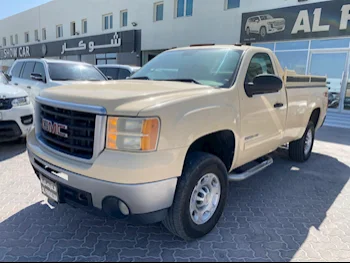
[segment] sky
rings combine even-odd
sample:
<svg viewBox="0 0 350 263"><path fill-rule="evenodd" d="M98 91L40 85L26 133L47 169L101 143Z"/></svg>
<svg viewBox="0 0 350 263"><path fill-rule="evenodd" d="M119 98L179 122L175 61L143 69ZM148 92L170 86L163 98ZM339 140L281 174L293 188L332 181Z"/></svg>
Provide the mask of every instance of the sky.
<svg viewBox="0 0 350 263"><path fill-rule="evenodd" d="M5 18L24 11L40 5L48 2L51 0L11 0L9 1L5 1L7 2L6 4L2 4L0 10L0 19L4 19Z"/></svg>

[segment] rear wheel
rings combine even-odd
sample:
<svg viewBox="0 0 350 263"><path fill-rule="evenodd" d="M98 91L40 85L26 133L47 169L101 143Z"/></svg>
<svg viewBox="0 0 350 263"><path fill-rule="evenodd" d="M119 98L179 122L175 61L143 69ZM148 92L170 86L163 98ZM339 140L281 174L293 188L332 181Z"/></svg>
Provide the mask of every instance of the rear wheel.
<svg viewBox="0 0 350 263"><path fill-rule="evenodd" d="M315 135L315 127L314 123L310 121L305 132L303 137L299 140L290 143L289 148L289 154L290 158L294 161L300 162L304 162L308 160L310 158L312 151L314 143Z"/></svg>
<svg viewBox="0 0 350 263"><path fill-rule="evenodd" d="M173 206L170 209L166 218L163 223L167 229L175 235L183 239L188 240L200 238L211 232L219 220L225 207L228 190L228 180L226 167L220 159L213 155L206 153L191 153L186 159L183 173L178 185Z"/></svg>

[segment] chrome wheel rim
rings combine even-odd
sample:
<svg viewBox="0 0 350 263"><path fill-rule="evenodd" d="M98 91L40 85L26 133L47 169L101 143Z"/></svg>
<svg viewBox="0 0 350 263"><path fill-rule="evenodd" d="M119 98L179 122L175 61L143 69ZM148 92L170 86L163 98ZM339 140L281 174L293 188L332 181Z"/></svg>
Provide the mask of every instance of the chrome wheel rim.
<svg viewBox="0 0 350 263"><path fill-rule="evenodd" d="M193 222L197 225L202 225L208 222L212 217L216 211L218 207L220 201L221 195L221 186L219 178L214 174L210 173L203 176L198 182L192 193L190 203L190 214Z"/></svg>
<svg viewBox="0 0 350 263"><path fill-rule="evenodd" d="M310 128L306 136L305 145L304 153L306 157L310 152L312 147L313 138L313 134L311 129Z"/></svg>
<svg viewBox="0 0 350 263"><path fill-rule="evenodd" d="M262 28L261 32L261 36L264 37L265 37L266 33L266 29L264 28Z"/></svg>

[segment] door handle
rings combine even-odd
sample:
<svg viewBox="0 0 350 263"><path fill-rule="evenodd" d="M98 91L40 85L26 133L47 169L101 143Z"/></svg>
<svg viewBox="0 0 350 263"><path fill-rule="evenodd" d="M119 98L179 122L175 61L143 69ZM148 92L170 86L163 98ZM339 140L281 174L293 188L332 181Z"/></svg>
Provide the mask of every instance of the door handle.
<svg viewBox="0 0 350 263"><path fill-rule="evenodd" d="M274 106L274 108L281 108L285 105L282 103L276 103Z"/></svg>
<svg viewBox="0 0 350 263"><path fill-rule="evenodd" d="M27 86L28 89L31 89L31 86Z"/></svg>

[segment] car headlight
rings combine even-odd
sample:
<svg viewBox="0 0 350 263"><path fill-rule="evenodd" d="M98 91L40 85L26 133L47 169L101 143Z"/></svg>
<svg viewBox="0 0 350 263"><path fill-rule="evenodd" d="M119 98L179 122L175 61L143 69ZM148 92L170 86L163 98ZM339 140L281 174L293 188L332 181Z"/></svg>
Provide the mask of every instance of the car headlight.
<svg viewBox="0 0 350 263"><path fill-rule="evenodd" d="M115 150L128 151L139 151L143 152L152 151L156 151L159 137L160 125L160 120L157 118L134 118L112 117L108 118L107 132L106 145L107 149Z"/></svg>
<svg viewBox="0 0 350 263"><path fill-rule="evenodd" d="M14 107L18 107L28 105L30 104L30 101L28 97L23 97L19 98L16 98L12 100L12 106Z"/></svg>

